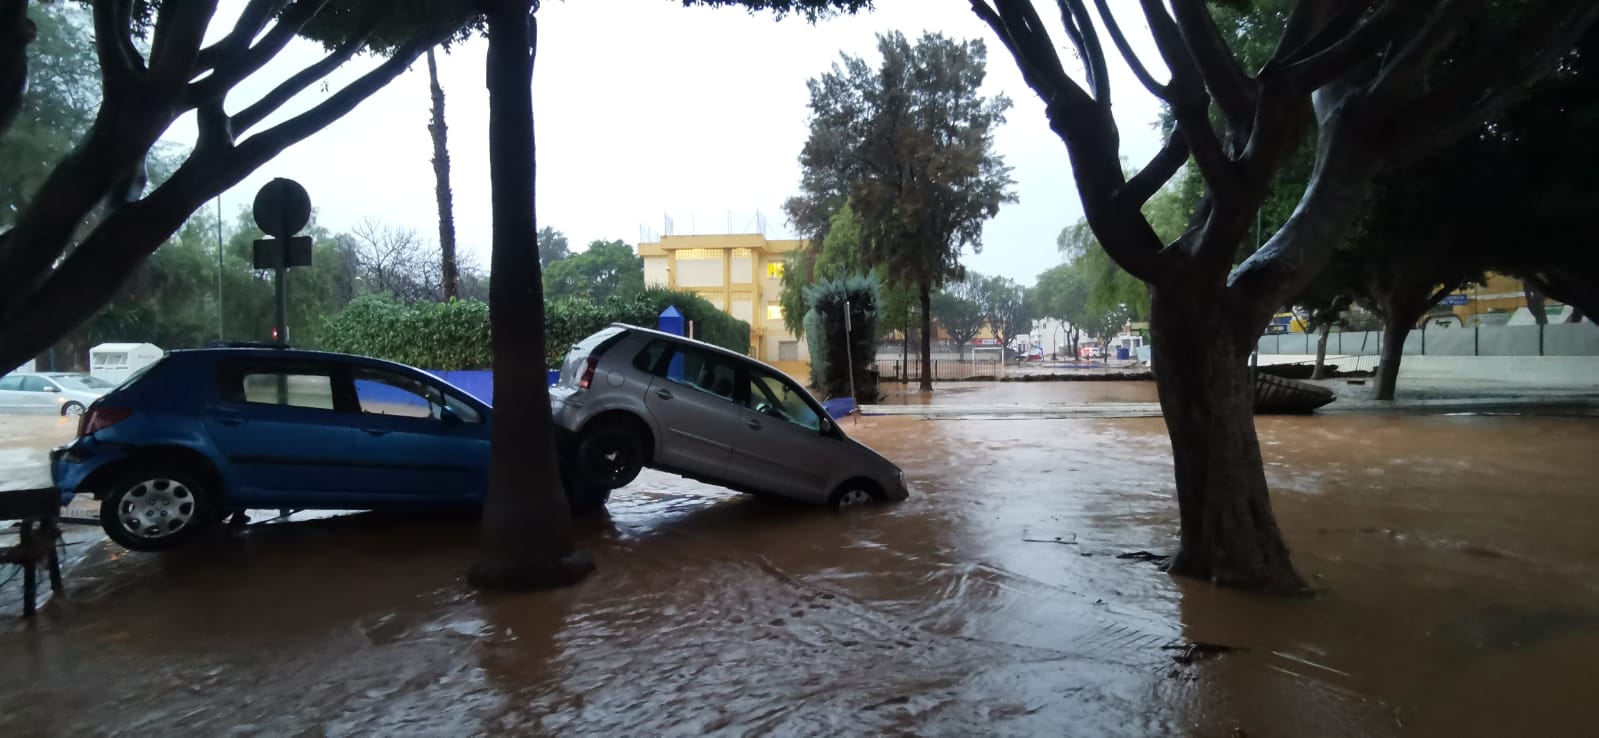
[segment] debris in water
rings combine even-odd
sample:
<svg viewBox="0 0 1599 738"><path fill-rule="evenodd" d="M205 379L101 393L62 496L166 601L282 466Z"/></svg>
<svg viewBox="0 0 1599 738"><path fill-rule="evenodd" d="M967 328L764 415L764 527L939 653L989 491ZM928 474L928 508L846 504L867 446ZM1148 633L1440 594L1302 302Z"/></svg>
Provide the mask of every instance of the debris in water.
<svg viewBox="0 0 1599 738"><path fill-rule="evenodd" d="M1171 556L1157 554L1142 550L1139 551L1117 554L1115 558L1126 560L1133 560L1145 562L1152 562L1158 565L1164 565L1170 560Z"/></svg>
<svg viewBox="0 0 1599 738"><path fill-rule="evenodd" d="M1219 644L1204 642L1188 642L1186 643L1173 643L1161 646L1161 650L1178 651L1182 652L1170 656L1175 662L1182 665L1188 665L1193 663L1197 660L1212 658L1221 654L1246 649Z"/></svg>

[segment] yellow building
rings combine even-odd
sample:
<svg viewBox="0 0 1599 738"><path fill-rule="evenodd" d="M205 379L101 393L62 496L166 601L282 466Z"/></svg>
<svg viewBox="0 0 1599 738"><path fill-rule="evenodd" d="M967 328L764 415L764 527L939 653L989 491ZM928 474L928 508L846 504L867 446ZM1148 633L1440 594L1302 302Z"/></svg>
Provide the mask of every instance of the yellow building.
<svg viewBox="0 0 1599 738"><path fill-rule="evenodd" d="M788 362L809 362L808 351L784 326L779 302L784 254L802 248L806 242L799 240L770 240L760 234L663 236L661 241L640 243L637 250L644 263L645 285L660 286L696 293L735 318L749 323L751 330L749 355L769 363Z"/></svg>

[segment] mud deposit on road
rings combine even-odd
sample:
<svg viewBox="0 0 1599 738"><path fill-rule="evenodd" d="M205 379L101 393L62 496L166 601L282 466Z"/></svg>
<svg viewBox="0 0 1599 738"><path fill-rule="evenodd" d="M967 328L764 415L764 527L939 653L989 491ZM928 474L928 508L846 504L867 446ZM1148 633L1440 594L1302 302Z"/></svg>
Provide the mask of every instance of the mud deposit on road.
<svg viewBox="0 0 1599 738"><path fill-rule="evenodd" d="M53 600L32 625L0 614L0 734L306 732L347 733L689 735L708 733L1010 735L1427 735L1577 734L1591 730L1591 701L1599 656L1598 424L1593 419L1339 416L1260 421L1276 509L1300 567L1324 592L1308 600L1261 599L1167 577L1152 564L1115 558L1119 552L1168 552L1176 541L1168 447L1161 420L866 420L844 428L906 467L914 490L909 502L846 515L725 492L653 472L616 496L607 516L583 521L580 544L598 560L597 574L568 591L487 596L464 586L473 537L471 521L363 515L254 526L178 554L151 557L98 546L68 573L69 597ZM1226 644L1232 651L1187 650L1188 643Z"/></svg>

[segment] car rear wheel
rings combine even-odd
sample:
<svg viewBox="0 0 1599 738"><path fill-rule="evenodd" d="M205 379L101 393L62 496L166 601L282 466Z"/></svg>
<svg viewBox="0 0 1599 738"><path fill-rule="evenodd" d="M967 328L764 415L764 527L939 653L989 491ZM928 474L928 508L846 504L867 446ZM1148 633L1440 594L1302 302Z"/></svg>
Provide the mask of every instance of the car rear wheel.
<svg viewBox="0 0 1599 738"><path fill-rule="evenodd" d="M581 476L581 482L602 487L608 490L622 487L633 481L641 471L644 461L644 444L638 433L619 423L607 423L584 432L578 444L576 459Z"/></svg>
<svg viewBox="0 0 1599 738"><path fill-rule="evenodd" d="M829 507L838 510L867 506L874 504L879 501L879 496L873 487L861 482L848 482L835 491L829 500Z"/></svg>
<svg viewBox="0 0 1599 738"><path fill-rule="evenodd" d="M100 515L102 526L111 539L130 550L150 552L171 550L187 543L215 524L220 517L214 492L182 470L149 468L123 475L101 502Z"/></svg>
<svg viewBox="0 0 1599 738"><path fill-rule="evenodd" d="M84 405L75 401L64 403L60 414L65 417L75 417L81 415L85 409Z"/></svg>

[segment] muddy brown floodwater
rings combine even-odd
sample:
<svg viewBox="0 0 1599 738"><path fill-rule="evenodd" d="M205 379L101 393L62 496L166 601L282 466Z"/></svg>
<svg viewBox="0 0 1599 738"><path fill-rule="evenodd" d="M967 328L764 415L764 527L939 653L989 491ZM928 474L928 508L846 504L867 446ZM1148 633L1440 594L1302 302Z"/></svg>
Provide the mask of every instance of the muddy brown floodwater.
<svg viewBox="0 0 1599 738"><path fill-rule="evenodd" d="M1323 589L1313 599L1264 599L1168 577L1150 563L1115 558L1130 551L1170 552L1176 535L1168 441L1159 418L974 420L867 418L844 427L906 468L915 495L904 503L843 515L723 491L652 472L615 496L608 515L582 522L579 542L599 563L592 578L566 591L521 595L478 594L463 584L474 534L471 521L362 515L251 526L177 555L131 555L105 543L90 547L68 573L69 596L52 600L31 625L0 613L0 734L203 733L678 735L720 734L1147 735L1563 735L1591 733L1599 651L1599 421L1589 418L1345 416L1259 421L1278 516L1302 572ZM1229 645L1228 652L1186 648L1193 643ZM1135 401L1139 387L1106 390Z"/></svg>

